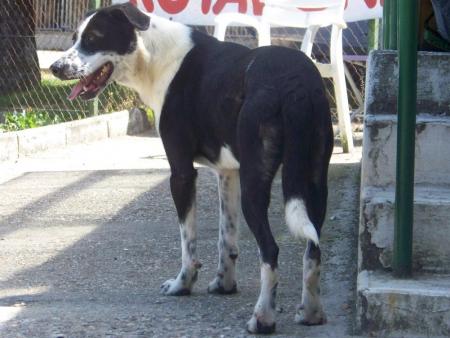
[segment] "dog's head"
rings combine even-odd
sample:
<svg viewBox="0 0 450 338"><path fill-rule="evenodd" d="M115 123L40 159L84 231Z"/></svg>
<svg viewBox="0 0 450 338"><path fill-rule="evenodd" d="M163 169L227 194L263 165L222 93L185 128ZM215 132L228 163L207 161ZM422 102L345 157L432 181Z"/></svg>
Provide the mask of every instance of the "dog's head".
<svg viewBox="0 0 450 338"><path fill-rule="evenodd" d="M73 46L58 60L51 65L50 69L55 76L63 80L77 79L81 80L75 86L69 96L70 100L80 97L86 101L99 95L106 86L117 78L128 57L134 53L137 47L137 30L143 31L148 29L151 18L129 3L102 8L92 13L88 13L86 17L80 25L73 37Z"/></svg>

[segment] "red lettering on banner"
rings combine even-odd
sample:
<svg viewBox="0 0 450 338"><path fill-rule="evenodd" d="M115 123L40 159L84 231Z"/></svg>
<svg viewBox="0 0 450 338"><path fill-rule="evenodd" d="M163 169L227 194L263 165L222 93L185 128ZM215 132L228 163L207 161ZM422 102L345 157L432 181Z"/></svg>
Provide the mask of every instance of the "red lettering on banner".
<svg viewBox="0 0 450 338"><path fill-rule="evenodd" d="M176 14L182 12L186 7L189 1L190 0L158 0L159 3L162 9L166 12L170 14Z"/></svg>
<svg viewBox="0 0 450 338"><path fill-rule="evenodd" d="M253 0L253 9L254 15L260 16L261 15L262 15L264 5L265 4L260 1L262 0Z"/></svg>
<svg viewBox="0 0 450 338"><path fill-rule="evenodd" d="M237 3L238 5L238 12L241 13L246 13L247 11L247 0L218 0L214 6L213 7L213 13L217 15L218 14L222 11L226 4L231 3Z"/></svg>
<svg viewBox="0 0 450 338"><path fill-rule="evenodd" d="M364 0L366 4L368 7L369 8L374 8L377 4L377 0Z"/></svg>
<svg viewBox="0 0 450 338"><path fill-rule="evenodd" d="M152 0L142 0L142 2L146 10L146 11L151 12L155 11L154 10L154 5ZM136 1L132 1L132 3L134 2Z"/></svg>
<svg viewBox="0 0 450 338"><path fill-rule="evenodd" d="M210 10L211 6L211 0L202 0L202 12L203 14L207 14Z"/></svg>

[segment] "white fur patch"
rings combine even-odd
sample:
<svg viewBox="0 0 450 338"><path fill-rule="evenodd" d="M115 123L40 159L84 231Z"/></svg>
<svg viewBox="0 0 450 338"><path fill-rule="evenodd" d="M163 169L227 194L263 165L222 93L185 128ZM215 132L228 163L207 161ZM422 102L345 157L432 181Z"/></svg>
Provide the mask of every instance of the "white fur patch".
<svg viewBox="0 0 450 338"><path fill-rule="evenodd" d="M257 302L254 309L254 312L251 318L247 323L247 331L254 333L258 332L258 322L265 325L271 325L275 323L275 317L276 315L274 306L275 304L275 293L278 281L278 277L277 270L271 268L269 264L263 263L261 266L261 285L260 294Z"/></svg>
<svg viewBox="0 0 450 338"><path fill-rule="evenodd" d="M227 266L234 269L234 264L230 258L230 254L238 254L237 240L238 238L238 215L240 200L239 172L234 170L232 171L222 171L219 175L219 195L221 203L219 222L220 231L219 232L219 253L222 259L219 262L219 271L223 270L223 265Z"/></svg>
<svg viewBox="0 0 450 338"><path fill-rule="evenodd" d="M161 287L161 292L166 295L176 295L185 290L191 290L196 280L197 271L200 267L200 265L196 259L196 232L195 215L196 211L195 202L187 214L185 220L180 226L182 257L182 265L181 270L175 279L170 279L163 283Z"/></svg>
<svg viewBox="0 0 450 338"><path fill-rule="evenodd" d="M142 101L154 110L156 128L159 133L159 123L161 113L169 86L180 67L186 55L193 47L193 42L191 38L191 28L183 25L151 14L151 24L147 31L139 32L137 50L125 61L129 64L127 70L121 72L118 82L134 89L137 91Z"/></svg>
<svg viewBox="0 0 450 338"><path fill-rule="evenodd" d="M232 153L228 145L224 145L221 149L218 161L214 165L217 167L221 169L239 169L240 165L239 163Z"/></svg>
<svg viewBox="0 0 450 338"><path fill-rule="evenodd" d="M236 258L238 254L238 214L240 202L240 197L239 172L236 170L223 170L218 173L218 181L220 201L219 236L219 240L218 244L219 254L218 272L217 276L209 285L209 292L216 290L221 287L228 291L236 287L235 276L235 270Z"/></svg>
<svg viewBox="0 0 450 338"><path fill-rule="evenodd" d="M317 245L319 244L319 240L317 232L314 226L308 217L306 208L303 200L296 198L288 200L285 206L285 215L287 224L292 234L297 237L302 237L313 241Z"/></svg>
<svg viewBox="0 0 450 338"><path fill-rule="evenodd" d="M232 153L228 145L224 145L220 150L219 156L217 162L211 162L207 159L203 157L199 157L195 158L195 162L209 167L219 172L223 170L235 170L239 169L240 165L239 163Z"/></svg>
<svg viewBox="0 0 450 338"><path fill-rule="evenodd" d="M259 299L256 307L258 307L258 304L263 304L263 306L267 306L272 297L271 291L278 282L277 270L272 269L270 265L264 262L261 266L261 288L260 299Z"/></svg>
<svg viewBox="0 0 450 338"><path fill-rule="evenodd" d="M182 255L182 262L183 268L190 269L195 259L195 252L191 252L192 248L188 247L191 245L196 243L196 208L194 202L192 206L187 214L184 221L180 226L181 241Z"/></svg>
<svg viewBox="0 0 450 338"><path fill-rule="evenodd" d="M326 322L326 316L323 310L320 300L320 265L316 259L309 258L309 245L305 252L303 258L303 282L301 304L302 305L297 311L295 318L295 322L299 323L320 324Z"/></svg>

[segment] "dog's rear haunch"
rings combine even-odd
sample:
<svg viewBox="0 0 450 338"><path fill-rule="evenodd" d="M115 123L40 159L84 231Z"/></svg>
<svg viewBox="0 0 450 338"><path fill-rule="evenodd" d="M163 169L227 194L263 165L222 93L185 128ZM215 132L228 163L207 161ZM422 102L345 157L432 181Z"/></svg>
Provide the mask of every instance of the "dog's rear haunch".
<svg viewBox="0 0 450 338"><path fill-rule="evenodd" d="M161 292L166 295L190 295L201 265L196 254L196 171L192 163L198 162L208 165L217 172L220 197L219 261L217 275L208 288L209 293L228 294L237 292L235 269L238 253L237 235L239 200L247 223L254 235L260 251L261 277L260 295L246 329L253 333L272 333L275 329L275 300L278 281L277 267L278 247L272 235L268 220L271 184L278 169L282 166L282 185L285 203L286 223L293 234L307 239L307 248L303 258L303 287L301 303L295 316L297 322L307 325L323 324L326 320L319 297L320 261L319 236L326 212L327 194L327 172L333 144L333 137L329 107L320 75L312 62L301 52L286 48L270 46L251 50L243 46L219 41L181 24L141 12L128 3L104 8L89 14L82 22L74 38L74 45L50 69L60 79L80 79L70 94L70 98L90 99L97 96L110 82L115 81L137 91L143 101L154 110L157 128L162 139L171 169L170 187L178 214L181 239L182 265L178 275L161 286Z"/></svg>

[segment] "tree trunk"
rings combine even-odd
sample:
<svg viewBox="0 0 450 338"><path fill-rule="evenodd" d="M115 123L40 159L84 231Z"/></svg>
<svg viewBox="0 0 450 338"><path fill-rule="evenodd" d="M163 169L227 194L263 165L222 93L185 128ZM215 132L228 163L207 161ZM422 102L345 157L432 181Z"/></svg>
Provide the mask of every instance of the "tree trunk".
<svg viewBox="0 0 450 338"><path fill-rule="evenodd" d="M30 90L32 87L40 82L40 72L37 54L35 36L35 16L33 0L0 0L0 95L4 95L16 91Z"/></svg>

